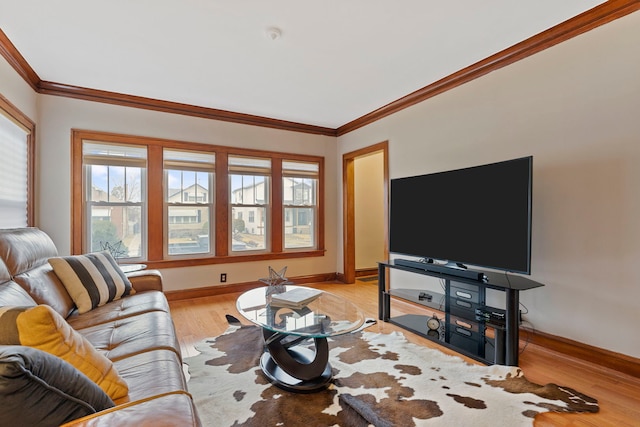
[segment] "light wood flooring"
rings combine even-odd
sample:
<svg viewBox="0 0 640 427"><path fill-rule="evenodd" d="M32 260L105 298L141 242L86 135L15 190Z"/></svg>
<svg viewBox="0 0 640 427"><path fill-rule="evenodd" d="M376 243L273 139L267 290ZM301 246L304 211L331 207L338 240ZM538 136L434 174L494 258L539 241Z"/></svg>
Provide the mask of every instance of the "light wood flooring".
<svg viewBox="0 0 640 427"><path fill-rule="evenodd" d="M600 412L596 414L558 414L548 413L537 415L534 426L576 426L605 427L640 426L640 379L560 354L529 343L520 356L520 366L529 380L539 384L554 383L570 387L599 400ZM235 303L238 293L230 293L222 295L185 300L171 301L170 305L184 357L195 355L194 345L204 339L218 335L227 329L225 314L231 314L243 320L236 310ZM369 317L377 319L378 306L377 282L357 282L351 285L327 282L309 285L350 299ZM458 354L429 340L390 324L378 321L376 325L369 327L368 331L386 333L396 330L402 331L409 341L422 345L439 349L448 354ZM425 314L424 309L408 303L394 301L392 305L392 316L408 313ZM521 352L525 345L521 342ZM521 341L526 338L522 333ZM478 363L468 359L469 363ZM495 425L502 427L498 421Z"/></svg>

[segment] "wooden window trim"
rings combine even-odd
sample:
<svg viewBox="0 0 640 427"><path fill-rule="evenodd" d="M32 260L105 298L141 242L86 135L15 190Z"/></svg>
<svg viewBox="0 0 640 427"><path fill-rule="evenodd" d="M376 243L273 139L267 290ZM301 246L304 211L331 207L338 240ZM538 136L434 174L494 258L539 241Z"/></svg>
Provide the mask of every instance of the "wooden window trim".
<svg viewBox="0 0 640 427"><path fill-rule="evenodd" d="M35 226L35 155L36 149L35 145L36 137L35 139L36 126L33 121L6 98L0 94L0 109L3 113L22 127L27 133L26 137L27 151L27 226Z"/></svg>
<svg viewBox="0 0 640 427"><path fill-rule="evenodd" d="M83 234L85 229L82 162L82 145L84 140L91 140L134 145L146 145L148 149L147 225L148 229L147 265L151 268L167 268L276 259L283 259L324 256L325 251L324 244L324 157L231 147L164 139L85 130L71 129L72 180L72 212L71 225L72 229L71 254L80 254L86 252L83 240ZM163 200L163 168L155 165L162 165L162 153L164 148L211 152L216 154L216 171L214 179L215 209L215 256L178 259L165 259L163 251L164 243ZM272 163L271 188L271 216L270 251L266 252L230 255L229 246L229 213L230 207L228 177L228 160L229 156L269 157ZM283 212L281 183L282 179L282 160L295 160L319 163L319 169L317 248L312 250L283 250Z"/></svg>

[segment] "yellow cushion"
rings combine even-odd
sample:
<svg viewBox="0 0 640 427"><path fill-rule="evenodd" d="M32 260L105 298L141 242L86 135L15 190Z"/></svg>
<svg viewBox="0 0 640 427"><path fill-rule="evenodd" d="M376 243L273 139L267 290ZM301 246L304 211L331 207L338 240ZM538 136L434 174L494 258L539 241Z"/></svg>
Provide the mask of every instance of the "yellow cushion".
<svg viewBox="0 0 640 427"><path fill-rule="evenodd" d="M33 347L59 357L72 365L93 381L113 400L125 397L128 393L128 387L126 383L120 376L110 360L96 350L86 338L76 331L55 311L47 305L41 305L31 308L0 308L0 329L4 331L0 336L2 341L15 341L17 337L18 342L1 342L0 344L19 345Z"/></svg>

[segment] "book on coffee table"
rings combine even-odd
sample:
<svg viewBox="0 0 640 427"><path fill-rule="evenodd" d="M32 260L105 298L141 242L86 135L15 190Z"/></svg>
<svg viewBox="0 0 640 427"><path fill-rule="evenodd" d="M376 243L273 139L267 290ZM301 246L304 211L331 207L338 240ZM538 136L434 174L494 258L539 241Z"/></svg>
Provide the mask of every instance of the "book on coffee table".
<svg viewBox="0 0 640 427"><path fill-rule="evenodd" d="M278 294L273 294L271 297L271 304L275 306L291 308L302 308L314 300L321 295L322 291L311 288L294 288L294 289Z"/></svg>

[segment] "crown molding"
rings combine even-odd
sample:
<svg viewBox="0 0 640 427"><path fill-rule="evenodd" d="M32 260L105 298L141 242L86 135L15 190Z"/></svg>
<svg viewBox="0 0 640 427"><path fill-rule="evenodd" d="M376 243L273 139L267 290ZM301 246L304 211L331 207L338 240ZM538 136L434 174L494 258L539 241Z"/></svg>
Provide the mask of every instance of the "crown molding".
<svg viewBox="0 0 640 427"><path fill-rule="evenodd" d="M336 129L287 121L211 108L149 98L64 84L46 81L39 81L38 93L59 96L130 107L184 115L202 118L271 128L290 131L331 136L336 136Z"/></svg>
<svg viewBox="0 0 640 427"><path fill-rule="evenodd" d="M151 110L276 129L336 137L341 136L442 93L584 33L605 24L634 12L640 9L640 0L610 0L606 2L474 64L345 124L336 129L211 108L93 89L53 82L42 81L0 28L0 53L24 80L38 93Z"/></svg>
<svg viewBox="0 0 640 427"><path fill-rule="evenodd" d="M390 115L494 71L518 61L598 27L636 11L640 8L640 0L610 0L536 35L439 80L433 83L339 127L336 135L341 136Z"/></svg>
<svg viewBox="0 0 640 427"><path fill-rule="evenodd" d="M0 54L29 85L38 93L39 88L40 79L36 72L32 68L1 29L0 30Z"/></svg>

